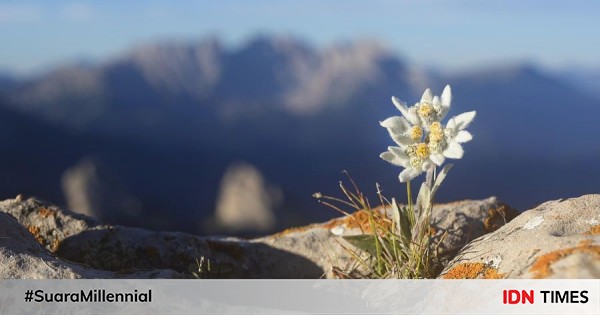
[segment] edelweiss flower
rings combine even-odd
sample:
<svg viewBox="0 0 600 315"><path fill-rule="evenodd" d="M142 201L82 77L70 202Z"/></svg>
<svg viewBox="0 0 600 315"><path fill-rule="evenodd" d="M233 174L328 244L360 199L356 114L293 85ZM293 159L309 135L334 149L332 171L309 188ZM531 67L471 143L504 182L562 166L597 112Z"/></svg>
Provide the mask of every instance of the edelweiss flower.
<svg viewBox="0 0 600 315"><path fill-rule="evenodd" d="M392 102L409 122L414 125L419 125L426 129L428 129L431 123L436 121L440 121L445 117L449 110L451 105L452 97L451 89L449 85L447 85L442 92L441 98L433 95L430 89L426 89L422 96L421 101L417 103L412 107L408 108L405 103L401 101L396 97L392 97Z"/></svg>
<svg viewBox="0 0 600 315"><path fill-rule="evenodd" d="M424 130L418 125L413 125L403 117L398 116L387 118L387 119L379 123L381 126L386 128L392 138L397 144L402 145L406 145L413 144L419 141L423 136Z"/></svg>
<svg viewBox="0 0 600 315"><path fill-rule="evenodd" d="M399 175L400 182L406 182L416 177L433 166L433 162L429 159L430 155L428 146L424 143L418 143L405 146L390 146L387 151L381 154L380 157L385 160L394 165L401 166L405 168Z"/></svg>
<svg viewBox="0 0 600 315"><path fill-rule="evenodd" d="M443 164L445 158L458 159L462 159L464 152L461 143L465 143L472 140L472 136L466 129L476 116L476 111L471 111L452 117L448 122L445 128L442 129L441 123L437 122L432 123L430 127L428 145L431 153L430 158L435 164L439 166Z"/></svg>
<svg viewBox="0 0 600 315"><path fill-rule="evenodd" d="M430 89L425 90L420 102L409 108L396 97L392 97L392 101L404 117L396 116L380 122L381 126L385 127L394 141L399 145L388 147L388 151L381 154L381 158L395 165L405 167L399 177L401 182L409 181L435 165L441 166L446 158L461 159L464 153L461 143L469 142L473 136L465 130L475 117L475 111L464 113L450 119L444 129L440 121L445 117L450 108L452 97L450 85L446 85L441 97L433 96Z"/></svg>

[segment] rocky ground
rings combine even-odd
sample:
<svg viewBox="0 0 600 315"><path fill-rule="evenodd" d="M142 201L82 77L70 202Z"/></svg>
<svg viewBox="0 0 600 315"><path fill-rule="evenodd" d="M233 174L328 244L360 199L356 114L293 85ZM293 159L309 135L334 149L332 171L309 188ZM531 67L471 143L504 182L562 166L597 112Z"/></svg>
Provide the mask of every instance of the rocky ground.
<svg viewBox="0 0 600 315"><path fill-rule="evenodd" d="M352 247L341 237L368 231L367 215L360 211L349 216L307 226L289 229L276 234L250 240L231 237L199 236L178 232L157 232L136 228L105 225L93 219L54 206L32 198L26 200L19 197L0 202L0 278L45 279L96 278L334 278L339 276L338 270L344 270L355 263L348 249ZM441 257L445 267L440 278L600 278L600 195L586 195L578 198L550 201L520 214L493 197L482 200L468 200L434 206L433 223L436 238L445 235L440 246Z"/></svg>

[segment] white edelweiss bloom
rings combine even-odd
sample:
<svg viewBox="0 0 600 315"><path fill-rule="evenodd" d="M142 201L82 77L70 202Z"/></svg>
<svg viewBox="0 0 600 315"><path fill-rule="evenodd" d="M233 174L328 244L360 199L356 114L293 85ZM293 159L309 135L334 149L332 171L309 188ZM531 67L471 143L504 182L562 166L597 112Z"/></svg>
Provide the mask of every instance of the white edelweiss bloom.
<svg viewBox="0 0 600 315"><path fill-rule="evenodd" d="M450 85L446 85L443 91L441 96L441 100L439 104L439 109L435 108L438 112L440 122L447 114L449 112L452 100L452 94ZM434 107L436 106L434 101Z"/></svg>
<svg viewBox="0 0 600 315"><path fill-rule="evenodd" d="M471 141L473 137L466 129L476 116L476 111L470 111L451 118L443 129L440 123L433 123L431 126L429 136L429 146L431 153L430 159L437 165L439 166L444 163L445 158L460 159L463 157L464 151L461 144Z"/></svg>
<svg viewBox="0 0 600 315"><path fill-rule="evenodd" d="M398 97L393 96L392 101L393 103L396 107L409 122L413 125L422 125L421 119L420 118L417 112L417 108L414 106L409 108L406 104L397 98Z"/></svg>
<svg viewBox="0 0 600 315"><path fill-rule="evenodd" d="M409 121L405 118L400 116L395 116L386 119L379 124L388 130L388 132L394 141L399 145L407 145L412 144L417 142L422 139L423 133L423 129L418 125L411 125Z"/></svg>
<svg viewBox="0 0 600 315"><path fill-rule="evenodd" d="M400 182L406 182L416 177L433 166L433 163L430 159L429 149L426 143L416 143L410 145L397 147L393 146L388 147L388 151L382 153L380 157L385 160L394 165L406 168L400 173L399 178Z"/></svg>
<svg viewBox="0 0 600 315"><path fill-rule="evenodd" d="M434 96L429 88L424 91L420 101L411 107L407 107L406 104L395 97L391 97L394 104L407 120L414 125L418 125L427 130L432 122L440 121L445 117L449 110L451 105L452 97L451 88L447 84L442 93L441 98L438 96Z"/></svg>
<svg viewBox="0 0 600 315"><path fill-rule="evenodd" d="M414 178L435 165L441 166L446 158L461 159L464 153L461 143L471 141L472 135L465 130L475 117L475 111L464 113L450 119L444 128L440 121L448 114L452 100L451 87L447 85L440 96L434 96L429 88L425 90L420 101L410 108L396 97L392 97L392 101L404 117L399 116L391 117L379 123L386 128L392 138L399 146L388 147L388 151L381 153L380 157L392 164L406 168L400 174L399 178L401 182L406 182Z"/></svg>

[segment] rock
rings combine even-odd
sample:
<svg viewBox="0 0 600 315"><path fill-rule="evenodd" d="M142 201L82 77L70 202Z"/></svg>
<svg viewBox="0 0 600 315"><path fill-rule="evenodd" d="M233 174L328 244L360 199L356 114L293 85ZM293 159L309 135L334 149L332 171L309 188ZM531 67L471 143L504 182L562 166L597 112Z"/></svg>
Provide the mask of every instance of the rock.
<svg viewBox="0 0 600 315"><path fill-rule="evenodd" d="M78 163L64 172L62 178L62 184L63 190L68 207L74 211L90 216L94 217L103 222L125 224L139 218L141 210L141 203L137 198L133 197L102 163L95 159L89 158L84 158Z"/></svg>
<svg viewBox="0 0 600 315"><path fill-rule="evenodd" d="M516 218L495 232L481 237L468 244L445 269L440 278L600 278L600 195L585 195L580 197L546 202L533 209L524 212Z"/></svg>
<svg viewBox="0 0 600 315"><path fill-rule="evenodd" d="M66 210L61 209L57 207L34 198L30 198L23 201L19 195L17 198L5 200L0 202L0 212L4 212L9 214L16 218L20 224L24 226L35 238L39 243L51 251L56 250L61 241L68 237L79 233L92 227L100 225L95 219Z"/></svg>
<svg viewBox="0 0 600 315"><path fill-rule="evenodd" d="M40 245L34 236L9 214L0 212L0 279L67 279L90 278L171 278L182 277L172 270L137 270L127 273L119 273L101 270L97 270L81 265L61 260L50 253L47 249Z"/></svg>
<svg viewBox="0 0 600 315"><path fill-rule="evenodd" d="M281 194L278 189L267 184L259 170L250 164L243 162L238 162L230 166L226 171L223 177L215 211L215 220L216 226L212 226L212 230L226 233L261 232L272 231L276 224L276 218L274 212L275 207L281 202ZM209 225L208 230L211 230Z"/></svg>
<svg viewBox="0 0 600 315"><path fill-rule="evenodd" d="M437 241L443 238L440 247L443 257L453 257L455 253L472 240L480 236L494 231L517 216L518 212L505 204L498 201L496 196L481 200L469 200L435 205L432 211L432 223ZM364 231L370 231L367 214L361 210L348 217L344 217L326 222L323 226L328 228L337 235L343 236L360 234ZM385 209L387 216L391 217L389 209ZM384 211L379 207L377 211Z"/></svg>
<svg viewBox="0 0 600 315"><path fill-rule="evenodd" d="M21 200L16 199L0 202L0 210L14 215L20 223L31 228L39 242L54 253L56 257L88 266L92 270L107 272L97 276L135 275L142 271L171 270L175 277L228 278L333 278L338 276L337 269L344 269L354 262L352 255L345 247L351 246L340 236L360 233L361 229L367 230L366 212L360 211L349 216L307 226L294 228L268 236L249 240L227 237L204 237L178 232L157 232L136 228L102 225L90 218L46 204L35 199ZM503 215L509 219L513 214L512 210L492 197L484 200L470 200L434 206L433 216L437 235L448 233L441 246L448 256L473 239L497 228L504 223ZM79 272L79 277L90 277L84 272Z"/></svg>

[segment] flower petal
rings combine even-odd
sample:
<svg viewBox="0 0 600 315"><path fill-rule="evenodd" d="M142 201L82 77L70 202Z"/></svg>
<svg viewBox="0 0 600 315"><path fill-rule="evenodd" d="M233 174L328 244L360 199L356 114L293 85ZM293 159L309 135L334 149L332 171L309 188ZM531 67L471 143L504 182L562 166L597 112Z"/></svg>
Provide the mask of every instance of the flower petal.
<svg viewBox="0 0 600 315"><path fill-rule="evenodd" d="M392 153L398 157L404 160L409 160L409 156L406 153L404 149L404 148L393 146L389 146L388 149L388 151Z"/></svg>
<svg viewBox="0 0 600 315"><path fill-rule="evenodd" d="M443 151L443 155L448 158L455 159L460 159L463 157L464 151L462 147L459 143L453 141L448 144L447 148Z"/></svg>
<svg viewBox="0 0 600 315"><path fill-rule="evenodd" d="M396 97L394 96L392 96L392 102L395 106L402 114L403 116L408 117L408 108L406 104Z"/></svg>
<svg viewBox="0 0 600 315"><path fill-rule="evenodd" d="M432 103L432 100L433 96L431 91L428 87L424 92L422 96L421 101L422 102Z"/></svg>
<svg viewBox="0 0 600 315"><path fill-rule="evenodd" d="M403 159L399 156L390 151L386 151L386 152L381 153L380 157L384 160L394 165L404 167L409 164L409 161Z"/></svg>
<svg viewBox="0 0 600 315"><path fill-rule="evenodd" d="M466 129L471 122L472 122L476 115L476 111L472 111L470 112L466 112L456 116L450 119L454 121L455 126L453 129L457 130L455 131ZM450 125L450 120L449 123Z"/></svg>
<svg viewBox="0 0 600 315"><path fill-rule="evenodd" d="M434 154L430 155L430 160L438 166L440 166L444 163L445 159L444 155L442 154L436 153L438 154Z"/></svg>
<svg viewBox="0 0 600 315"><path fill-rule="evenodd" d="M452 94L450 85L446 85L446 86L443 91L441 97L441 108L442 106L441 118L443 118L448 112L450 108L452 99Z"/></svg>
<svg viewBox="0 0 600 315"><path fill-rule="evenodd" d="M424 127L424 123L423 122L420 118L416 110L411 110L415 108L416 107L413 107L409 110L408 115L409 116L406 116L407 119L411 124L416 126L416 125Z"/></svg>
<svg viewBox="0 0 600 315"><path fill-rule="evenodd" d="M471 141L473 137L472 136L469 132L465 130L462 130L458 132L454 139L456 142L461 143L465 143Z"/></svg>
<svg viewBox="0 0 600 315"><path fill-rule="evenodd" d="M401 146L405 146L416 143L417 142L413 139L409 137L399 134L394 134L390 133L390 135L394 142Z"/></svg>
<svg viewBox="0 0 600 315"><path fill-rule="evenodd" d="M401 172L399 176L400 183L401 182L406 182L416 177L422 173L422 171L412 168L407 168Z"/></svg>
<svg viewBox="0 0 600 315"><path fill-rule="evenodd" d="M433 97L433 107L434 109L438 114L441 113L442 108L441 107L439 95L438 97L437 95Z"/></svg>
<svg viewBox="0 0 600 315"><path fill-rule="evenodd" d="M389 118L388 118L383 121L380 122L380 125L385 128L392 133L402 134L403 133L411 127L410 123L403 117L399 116L394 116Z"/></svg>
<svg viewBox="0 0 600 315"><path fill-rule="evenodd" d="M410 159L408 155L406 153L403 148L399 147L391 146L387 150L395 156L395 161L401 166L406 167L404 168L409 167L410 163Z"/></svg>

